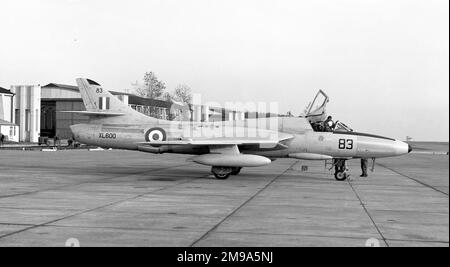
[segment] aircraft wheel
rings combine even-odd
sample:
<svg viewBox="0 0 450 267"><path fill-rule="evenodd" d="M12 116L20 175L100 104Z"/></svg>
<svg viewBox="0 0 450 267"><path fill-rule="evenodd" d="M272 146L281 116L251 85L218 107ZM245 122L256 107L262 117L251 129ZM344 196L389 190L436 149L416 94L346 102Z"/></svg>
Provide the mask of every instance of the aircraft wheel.
<svg viewBox="0 0 450 267"><path fill-rule="evenodd" d="M242 168L243 167L234 167L231 173L231 175L238 175L240 172Z"/></svg>
<svg viewBox="0 0 450 267"><path fill-rule="evenodd" d="M338 171L340 172L336 172L335 175L335 179L339 181L345 181L347 178L347 173L343 171Z"/></svg>
<svg viewBox="0 0 450 267"><path fill-rule="evenodd" d="M232 174L233 170L232 168L222 167L212 167L211 171L215 177L217 179L224 180L228 178Z"/></svg>
<svg viewBox="0 0 450 267"><path fill-rule="evenodd" d="M231 174L223 174L213 173L216 179L223 180L228 179L230 175Z"/></svg>

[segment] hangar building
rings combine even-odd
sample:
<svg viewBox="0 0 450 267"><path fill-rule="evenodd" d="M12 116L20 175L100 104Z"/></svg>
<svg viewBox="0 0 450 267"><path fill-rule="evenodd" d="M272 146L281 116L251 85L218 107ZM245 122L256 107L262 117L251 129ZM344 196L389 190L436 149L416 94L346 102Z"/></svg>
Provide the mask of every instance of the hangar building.
<svg viewBox="0 0 450 267"><path fill-rule="evenodd" d="M77 86L54 83L50 83L44 86L36 85L13 85L10 90L0 88L0 130L10 141L21 142L38 142L40 137L47 137L52 138L57 136L61 139L68 139L72 137L70 126L75 124L86 123L88 118L82 115L71 113L63 113L59 111L81 111L85 110L81 95ZM189 121L211 121L240 120L250 117L259 117L245 112L234 111L206 106L195 106L176 102L145 98L130 93L109 91L120 100L134 109L148 116L166 120Z"/></svg>
<svg viewBox="0 0 450 267"><path fill-rule="evenodd" d="M14 110L13 105L14 93L4 88L0 87L0 133L6 137L4 141L9 141L18 142L19 138L18 126L13 123L14 119Z"/></svg>
<svg viewBox="0 0 450 267"><path fill-rule="evenodd" d="M0 87L0 132L5 136L7 141L20 142L31 142L35 143L39 141L39 137L48 137L52 138L57 135L60 139L67 139L72 137L70 126L74 124L83 123L87 123L87 117L78 114L68 113L62 113L58 111L76 111L85 110L81 95L77 86L53 83L44 86L36 85L12 85L10 90ZM143 98L129 93L109 91L126 104L138 111L149 116L161 119L170 120L188 120L191 118L188 104L175 103L154 99Z"/></svg>

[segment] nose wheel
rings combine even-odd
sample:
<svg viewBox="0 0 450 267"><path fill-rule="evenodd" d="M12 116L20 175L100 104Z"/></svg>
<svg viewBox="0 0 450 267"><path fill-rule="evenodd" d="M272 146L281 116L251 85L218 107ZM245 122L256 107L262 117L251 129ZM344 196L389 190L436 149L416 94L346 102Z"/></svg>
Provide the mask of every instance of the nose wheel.
<svg viewBox="0 0 450 267"><path fill-rule="evenodd" d="M336 180L339 181L345 181L348 177L347 173L344 171L338 171L340 172L336 172L334 175Z"/></svg>
<svg viewBox="0 0 450 267"><path fill-rule="evenodd" d="M346 164L346 160L344 159L335 159L334 161L335 171L334 175L336 180L339 181L345 181L349 176L348 172L347 174L348 169Z"/></svg>

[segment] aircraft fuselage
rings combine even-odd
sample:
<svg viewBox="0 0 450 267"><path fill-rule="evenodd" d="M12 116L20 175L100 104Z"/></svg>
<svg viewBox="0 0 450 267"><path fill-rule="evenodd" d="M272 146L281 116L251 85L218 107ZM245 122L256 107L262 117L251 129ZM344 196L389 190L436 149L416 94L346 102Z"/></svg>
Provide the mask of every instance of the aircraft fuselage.
<svg viewBox="0 0 450 267"><path fill-rule="evenodd" d="M194 138L228 136L247 138L251 139L254 135L287 134L293 135L294 138L281 142L282 146L251 145L239 146L240 152L265 156L272 158L280 158L287 157L320 160L336 158L376 158L396 156L408 153L410 149L407 143L390 138L368 134L352 132L316 132L311 129L305 129L304 125L308 122L303 118L278 118L277 131L264 128L248 128L245 121L233 122L198 123L186 122L169 122L165 124L152 125L138 124L79 124L71 127L76 140L82 143L108 148L135 150L154 153L173 153L198 155L210 152L207 147L194 145L140 146L139 143L160 139L169 140L183 140ZM276 121L272 119L271 123Z"/></svg>

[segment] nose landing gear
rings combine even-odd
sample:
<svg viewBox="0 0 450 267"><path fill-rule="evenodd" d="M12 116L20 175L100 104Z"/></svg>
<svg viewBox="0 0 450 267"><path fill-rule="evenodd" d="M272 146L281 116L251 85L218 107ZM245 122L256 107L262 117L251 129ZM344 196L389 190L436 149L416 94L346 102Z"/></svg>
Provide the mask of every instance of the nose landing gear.
<svg viewBox="0 0 450 267"><path fill-rule="evenodd" d="M333 162L335 168L335 172L334 175L336 180L341 181L345 181L349 176L348 172L347 174L348 169L346 164L346 160L344 159L334 159Z"/></svg>

